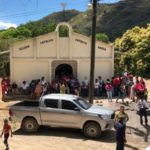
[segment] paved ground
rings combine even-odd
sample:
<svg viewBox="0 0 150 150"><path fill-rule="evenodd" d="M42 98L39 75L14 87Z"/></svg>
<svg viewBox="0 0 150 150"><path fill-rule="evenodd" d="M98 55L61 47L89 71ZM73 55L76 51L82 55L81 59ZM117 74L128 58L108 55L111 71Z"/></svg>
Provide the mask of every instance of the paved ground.
<svg viewBox="0 0 150 150"><path fill-rule="evenodd" d="M45 127L40 128L37 134L29 135L27 135L20 131L17 125L13 123L12 125L14 133L14 137L9 139L10 143L11 150L43 150L41 149L48 150L101 150L115 150L115 134L114 130L104 132L101 139L97 140L90 140L84 137L81 132L80 130L66 129L51 128ZM128 141L126 145L125 150L143 150L150 145L150 126L144 127L146 126L141 126L139 122L139 117L136 113L136 111L130 111L135 107L131 104L130 103L130 107L125 107L128 109L127 112L129 114L130 120L127 125L127 132L126 130L127 137L127 141ZM114 110L119 108L121 104L113 102L111 103L106 100L102 100L104 106L114 109ZM8 111L6 110L0 110L0 130L1 132L3 118L7 117ZM10 102L4 103L0 102L0 108L7 109L10 105L14 103L15 102ZM0 150L4 150L4 146L2 142L2 139L0 139ZM149 119L150 121L150 117L149 115Z"/></svg>

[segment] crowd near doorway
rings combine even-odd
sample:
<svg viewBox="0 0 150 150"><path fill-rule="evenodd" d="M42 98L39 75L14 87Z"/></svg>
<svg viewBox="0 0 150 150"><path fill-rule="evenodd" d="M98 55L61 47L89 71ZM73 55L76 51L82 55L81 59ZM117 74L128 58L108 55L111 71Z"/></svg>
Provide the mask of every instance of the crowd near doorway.
<svg viewBox="0 0 150 150"><path fill-rule="evenodd" d="M73 71L72 67L68 64L61 64L57 66L55 72L55 78L58 79L62 78L63 76L67 76L72 77L73 75Z"/></svg>

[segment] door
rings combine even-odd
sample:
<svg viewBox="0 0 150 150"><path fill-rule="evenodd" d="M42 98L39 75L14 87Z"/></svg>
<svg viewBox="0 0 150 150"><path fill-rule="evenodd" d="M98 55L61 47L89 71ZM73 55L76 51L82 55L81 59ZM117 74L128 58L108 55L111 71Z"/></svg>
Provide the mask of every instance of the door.
<svg viewBox="0 0 150 150"><path fill-rule="evenodd" d="M44 102L44 106L40 108L41 118L43 126L44 125L56 125L60 122L59 121L58 117L60 112L58 108L59 106L59 100L57 99L45 99Z"/></svg>
<svg viewBox="0 0 150 150"><path fill-rule="evenodd" d="M66 100L61 100L61 109L62 107L61 112L59 118L59 120L63 126L70 127L80 128L80 126L82 119L82 112L81 112L76 104L70 101ZM76 110L74 109L77 108Z"/></svg>

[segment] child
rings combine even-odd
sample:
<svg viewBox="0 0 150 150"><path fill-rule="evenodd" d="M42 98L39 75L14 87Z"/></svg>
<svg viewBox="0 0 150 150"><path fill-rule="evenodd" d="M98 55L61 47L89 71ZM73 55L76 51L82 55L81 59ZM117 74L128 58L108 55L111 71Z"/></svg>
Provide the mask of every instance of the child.
<svg viewBox="0 0 150 150"><path fill-rule="evenodd" d="M8 123L8 121L6 118L4 121L3 131L2 129L1 138L4 134L4 143L6 146L6 150L9 150L8 140L10 132L11 134L11 138L12 136L12 131L11 127Z"/></svg>

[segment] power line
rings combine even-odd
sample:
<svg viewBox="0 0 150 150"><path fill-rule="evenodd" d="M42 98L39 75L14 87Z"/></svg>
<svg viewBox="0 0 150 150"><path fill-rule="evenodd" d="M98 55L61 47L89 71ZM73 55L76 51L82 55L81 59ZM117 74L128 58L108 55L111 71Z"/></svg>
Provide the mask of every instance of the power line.
<svg viewBox="0 0 150 150"><path fill-rule="evenodd" d="M17 17L30 16L31 15L43 13L47 11L49 11L53 8L49 9L51 8L47 9L43 9L34 11L26 12L15 14L8 15L0 16L0 19L15 18Z"/></svg>

